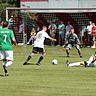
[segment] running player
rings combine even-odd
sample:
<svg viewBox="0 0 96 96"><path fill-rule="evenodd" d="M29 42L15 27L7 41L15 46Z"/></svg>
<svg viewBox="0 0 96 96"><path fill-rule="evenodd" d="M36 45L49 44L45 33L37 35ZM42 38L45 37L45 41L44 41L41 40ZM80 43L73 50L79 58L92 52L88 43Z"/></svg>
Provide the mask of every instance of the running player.
<svg viewBox="0 0 96 96"><path fill-rule="evenodd" d="M1 21L0 24L0 30L1 30L3 25L3 21ZM1 59L1 52L0 54L0 61Z"/></svg>
<svg viewBox="0 0 96 96"><path fill-rule="evenodd" d="M47 29L47 27L45 26L43 26L42 30L37 33L36 38L34 42L34 46L32 52L27 58L23 65L26 65L27 63L31 58L32 56L33 58L33 55L37 53L38 51L41 55L37 63L36 64L36 65L40 65L40 64L43 59L45 55L44 42L45 38L47 38L53 41L55 41L57 40L51 37L46 33Z"/></svg>
<svg viewBox="0 0 96 96"><path fill-rule="evenodd" d="M5 74L5 76L9 76L8 75L7 67L11 65L13 62L13 49L11 39L13 41L14 45L16 45L16 41L12 30L8 29L8 22L4 21L6 22L3 22L3 27L0 31L0 46L1 58L3 62L3 66Z"/></svg>
<svg viewBox="0 0 96 96"><path fill-rule="evenodd" d="M79 44L80 46L80 41L78 37L74 32L74 29L72 28L69 34L66 35L65 41L65 45L67 45L66 48L67 57L69 57L69 50L73 47L75 47L78 51L78 55L79 53L80 59L82 57L80 48Z"/></svg>

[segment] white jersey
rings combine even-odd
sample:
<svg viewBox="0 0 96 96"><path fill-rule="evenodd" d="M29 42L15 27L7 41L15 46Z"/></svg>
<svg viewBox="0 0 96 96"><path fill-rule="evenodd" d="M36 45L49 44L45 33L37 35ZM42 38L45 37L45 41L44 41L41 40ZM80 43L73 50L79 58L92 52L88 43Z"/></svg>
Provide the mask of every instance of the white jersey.
<svg viewBox="0 0 96 96"><path fill-rule="evenodd" d="M34 42L34 47L44 48L44 42L45 38L49 38L49 35L45 32L42 30L43 31L39 31L36 36L36 40Z"/></svg>
<svg viewBox="0 0 96 96"><path fill-rule="evenodd" d="M88 25L87 28L88 34L91 34L92 30L93 25L92 27L92 25Z"/></svg>
<svg viewBox="0 0 96 96"><path fill-rule="evenodd" d="M96 65L96 59L95 62L94 60L93 57L95 56L92 55L87 62L88 63L87 66L91 67L95 67ZM92 62L93 60L94 62L92 64Z"/></svg>

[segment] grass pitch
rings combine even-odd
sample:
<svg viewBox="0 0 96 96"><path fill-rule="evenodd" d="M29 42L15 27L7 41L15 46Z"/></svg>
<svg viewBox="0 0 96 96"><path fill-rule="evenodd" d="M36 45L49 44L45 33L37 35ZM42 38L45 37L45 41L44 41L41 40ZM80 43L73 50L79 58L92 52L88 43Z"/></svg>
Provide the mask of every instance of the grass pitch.
<svg viewBox="0 0 96 96"><path fill-rule="evenodd" d="M66 67L66 65L65 63L67 59L71 62L86 60L90 57L91 53L92 55L96 49L84 48L80 49L82 50L83 58L79 58L76 49L73 49L69 52L71 53L71 57L67 58L66 56L65 49L61 47L57 46L56 47L46 46L46 56L42 62L42 65L39 66L35 65L35 64L39 57L39 55L34 56L29 62L29 65L25 65L25 66L22 65L29 53L31 52L32 48L31 46L24 47L20 46L16 46L14 49L14 63L13 65L9 67L9 76L7 77L1 76L4 74L3 71L2 64L1 64L0 65L0 96L96 96L96 68L92 68L76 67ZM57 59L58 60L58 64L56 65L52 65L51 62L53 59ZM0 64L1 62L0 60Z"/></svg>

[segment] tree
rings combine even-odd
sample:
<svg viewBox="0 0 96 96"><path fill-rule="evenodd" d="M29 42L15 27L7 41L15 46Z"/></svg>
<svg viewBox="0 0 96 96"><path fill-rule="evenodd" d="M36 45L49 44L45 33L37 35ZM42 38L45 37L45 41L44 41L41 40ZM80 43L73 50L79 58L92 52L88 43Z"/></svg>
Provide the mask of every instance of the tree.
<svg viewBox="0 0 96 96"><path fill-rule="evenodd" d="M0 0L0 18L1 20L5 20L6 18L6 7L19 7L20 3L20 0ZM17 1L18 1L18 2L17 3Z"/></svg>

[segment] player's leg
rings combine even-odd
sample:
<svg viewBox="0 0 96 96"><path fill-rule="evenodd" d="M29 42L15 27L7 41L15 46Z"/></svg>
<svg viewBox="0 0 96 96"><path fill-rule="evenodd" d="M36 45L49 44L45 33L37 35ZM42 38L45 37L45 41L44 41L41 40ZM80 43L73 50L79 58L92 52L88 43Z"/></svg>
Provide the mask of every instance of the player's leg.
<svg viewBox="0 0 96 96"><path fill-rule="evenodd" d="M6 60L6 55L5 51L1 51L1 58L3 62L3 66L4 72L5 74L9 73L7 71L6 65L5 67L7 61Z"/></svg>
<svg viewBox="0 0 96 96"><path fill-rule="evenodd" d="M34 56L34 54L38 52L38 51L37 47L33 47L32 53L29 55L23 64L24 65L26 65L29 60Z"/></svg>
<svg viewBox="0 0 96 96"><path fill-rule="evenodd" d="M81 58L82 58L81 49L80 51L80 46L76 44L76 46L75 46L77 50L80 57Z"/></svg>
<svg viewBox="0 0 96 96"><path fill-rule="evenodd" d="M8 76L8 71L7 70L8 66L10 66L13 62L13 51L2 51L2 57L3 63L3 67L5 74L5 76Z"/></svg>
<svg viewBox="0 0 96 96"><path fill-rule="evenodd" d="M39 48L39 52L41 55L38 60L36 64L36 65L40 65L41 61L44 59L46 52L45 54L45 49L41 48Z"/></svg>
<svg viewBox="0 0 96 96"><path fill-rule="evenodd" d="M69 52L72 47L71 43L70 45L69 43L66 48L66 53L68 58L70 56Z"/></svg>
<svg viewBox="0 0 96 96"><path fill-rule="evenodd" d="M13 51L6 51L6 59L7 63L6 61L6 67L10 66L11 64L12 66L13 60Z"/></svg>
<svg viewBox="0 0 96 96"><path fill-rule="evenodd" d="M73 67L80 66L80 62L74 62L76 63L71 63L70 62L69 67Z"/></svg>
<svg viewBox="0 0 96 96"><path fill-rule="evenodd" d="M75 67L79 66L84 65L84 61L80 62L78 62L70 63L66 62L67 66L70 67Z"/></svg>

